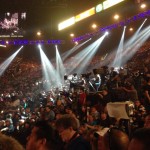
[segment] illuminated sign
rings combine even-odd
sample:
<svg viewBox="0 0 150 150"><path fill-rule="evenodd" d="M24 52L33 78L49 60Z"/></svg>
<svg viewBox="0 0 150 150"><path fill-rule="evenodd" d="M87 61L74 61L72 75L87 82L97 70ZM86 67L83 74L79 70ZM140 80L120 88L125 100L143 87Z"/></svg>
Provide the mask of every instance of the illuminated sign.
<svg viewBox="0 0 150 150"><path fill-rule="evenodd" d="M103 8L104 10L110 7L110 5L108 1L104 1L103 4Z"/></svg>
<svg viewBox="0 0 150 150"><path fill-rule="evenodd" d="M115 5L125 0L105 0L103 3L99 4L95 7L96 11L96 13L98 13L102 11Z"/></svg>
<svg viewBox="0 0 150 150"><path fill-rule="evenodd" d="M113 0L113 1L111 0L107 0L103 2L103 8L104 10L113 6L125 0Z"/></svg>
<svg viewBox="0 0 150 150"><path fill-rule="evenodd" d="M96 6L80 14L76 15L76 16L64 21L65 22L61 22L58 26L58 30L61 30L74 24L77 22L78 22L90 16L94 15L94 14L102 11L115 5L125 0L105 0L103 3L99 4Z"/></svg>
<svg viewBox="0 0 150 150"><path fill-rule="evenodd" d="M95 8L94 7L80 14L75 16L75 22L77 22L86 18L90 16L95 14Z"/></svg>
<svg viewBox="0 0 150 150"><path fill-rule="evenodd" d="M64 21L65 22L61 22L58 26L58 30L61 30L74 24L75 22L75 17L73 17L69 19Z"/></svg>

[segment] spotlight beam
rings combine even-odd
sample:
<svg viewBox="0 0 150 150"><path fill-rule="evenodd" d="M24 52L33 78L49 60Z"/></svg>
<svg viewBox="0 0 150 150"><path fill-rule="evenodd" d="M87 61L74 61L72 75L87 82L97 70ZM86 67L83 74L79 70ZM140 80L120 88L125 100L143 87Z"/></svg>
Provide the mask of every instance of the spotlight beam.
<svg viewBox="0 0 150 150"><path fill-rule="evenodd" d="M93 43L89 45L89 46L85 48L80 52L74 56L74 60L73 61L71 60L72 61L67 63L71 64L71 63L75 66L69 70L69 74L74 72L79 73L83 72L87 68L90 61L93 57L94 55L97 51L99 47L104 39L106 35L105 34Z"/></svg>
<svg viewBox="0 0 150 150"><path fill-rule="evenodd" d="M123 60L124 64L133 57L133 56L140 48L145 41L149 38L150 34L150 26L147 27L140 32L138 36L136 42L135 40L133 44L132 42L132 46L131 44L130 47L124 52L123 57L124 59Z"/></svg>
<svg viewBox="0 0 150 150"><path fill-rule="evenodd" d="M89 41L92 39L89 39L84 42L75 46L71 49L63 54L62 57L63 62L65 60L72 54L77 50L84 45Z"/></svg>
<svg viewBox="0 0 150 150"><path fill-rule="evenodd" d="M120 69L122 62L122 54L124 47L123 48L124 42L125 31L126 27L124 27L124 28L120 42L118 48L115 58L112 64L113 67L119 67Z"/></svg>
<svg viewBox="0 0 150 150"><path fill-rule="evenodd" d="M65 66L64 68L63 62L60 56L57 45L56 48L56 65L57 79L57 83L60 84L58 83L63 84L63 80L64 82L63 78L66 73Z"/></svg>
<svg viewBox="0 0 150 150"><path fill-rule="evenodd" d="M23 47L22 45L17 51L4 61L0 66L0 76L2 76L2 75L6 70L11 63L20 51Z"/></svg>
<svg viewBox="0 0 150 150"><path fill-rule="evenodd" d="M126 42L126 46L129 47L137 38L140 31L144 25L147 19L145 19L141 25L131 38Z"/></svg>
<svg viewBox="0 0 150 150"><path fill-rule="evenodd" d="M56 80L57 76L56 78L55 73L56 72L52 64L47 57L41 47L42 46L39 46L41 59L42 67L43 76L45 80L45 90L50 90L52 88L57 86Z"/></svg>
<svg viewBox="0 0 150 150"><path fill-rule="evenodd" d="M140 34L140 31L146 21L146 18L141 25L131 38L129 39L125 42L124 41L124 46L123 57L122 64L127 63L125 62L131 58L132 57L129 57L129 52L132 51L132 46L134 42L135 44L135 42L138 38L139 37L143 34L147 32L148 32L148 28L147 30L148 27L144 29L143 30ZM114 60L112 59L117 55L115 55L116 53L114 49L107 57L108 58L103 61L103 65L105 65L112 66L112 62L110 62ZM127 58L128 56L129 58Z"/></svg>

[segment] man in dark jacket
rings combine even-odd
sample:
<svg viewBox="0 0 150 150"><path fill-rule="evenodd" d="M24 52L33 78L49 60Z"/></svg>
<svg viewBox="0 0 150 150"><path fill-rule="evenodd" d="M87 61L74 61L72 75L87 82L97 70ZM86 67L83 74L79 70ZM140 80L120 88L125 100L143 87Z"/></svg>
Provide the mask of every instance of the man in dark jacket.
<svg viewBox="0 0 150 150"><path fill-rule="evenodd" d="M70 115L66 114L68 115L64 115L56 121L56 129L58 130L59 134L60 135L63 142L65 142L65 144L64 149L67 150L91 150L91 147L89 142L87 141L77 132L78 128L78 122L76 118L74 116Z"/></svg>

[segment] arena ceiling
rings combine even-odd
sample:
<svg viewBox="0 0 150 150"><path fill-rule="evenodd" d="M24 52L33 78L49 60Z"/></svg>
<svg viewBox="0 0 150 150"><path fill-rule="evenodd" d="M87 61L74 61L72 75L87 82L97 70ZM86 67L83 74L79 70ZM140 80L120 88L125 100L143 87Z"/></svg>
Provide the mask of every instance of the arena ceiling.
<svg viewBox="0 0 150 150"><path fill-rule="evenodd" d="M1 14L5 12L26 12L26 19L24 24L22 24L22 28L24 29L24 37L22 38L29 39L38 39L37 35L36 37L36 33L39 29L42 33L42 39L61 39L65 41L64 47L63 50L68 49L68 47L72 47L73 46L69 34L73 32L74 33L76 37L83 35L87 33L92 32L91 27L92 23L95 23L99 25L99 27L104 27L106 26L114 23L114 20L112 18L115 13L120 13L121 15L121 20L124 20L141 12L141 10L139 10L139 4L135 1L139 1L139 0L131 0L126 0L120 4L109 9L99 14L93 15L93 16L83 20L72 26L62 31L58 31L57 26L58 24L68 18L78 14L98 4L103 2L105 0L10 0L1 0L0 5L0 14ZM107 46L109 46L105 49L111 49L111 41L113 45L116 41L118 41L120 37L118 38L117 39L117 35L122 32L122 29L115 29L114 33L115 37L115 38L111 37L112 39ZM136 27L140 27L141 21L136 22L132 24ZM146 3L148 4L147 10L150 9L150 4L149 0L145 0ZM140 0L141 1L144 1L144 0Z"/></svg>
<svg viewBox="0 0 150 150"><path fill-rule="evenodd" d="M41 30L43 32L43 36L46 36L46 38L57 38L67 36L70 32L74 32L77 36L90 32L90 27L89 27L92 22L95 22L101 26L109 25L113 22L112 17L112 15L116 13L120 13L122 18L123 19L127 19L126 18L135 14L138 13L138 4L136 4L135 0L126 0L120 4L101 13L88 18L81 21L75 25L62 31L63 32L58 32L57 24L61 22L90 8L97 5L98 4L103 2L105 0L25 0L27 1L21 0L1 0L0 5L0 12L5 12L9 11L16 12L25 12L27 13L26 20L22 27L26 30L25 31L24 35L26 36L30 36L32 37L37 30Z"/></svg>

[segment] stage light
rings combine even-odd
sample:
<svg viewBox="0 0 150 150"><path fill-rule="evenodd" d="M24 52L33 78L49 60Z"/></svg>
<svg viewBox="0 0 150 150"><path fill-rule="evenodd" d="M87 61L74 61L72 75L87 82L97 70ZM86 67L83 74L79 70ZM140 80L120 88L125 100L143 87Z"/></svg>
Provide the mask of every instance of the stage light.
<svg viewBox="0 0 150 150"><path fill-rule="evenodd" d="M114 19L117 20L119 19L119 15L117 13L115 16L114 14Z"/></svg>
<svg viewBox="0 0 150 150"><path fill-rule="evenodd" d="M56 50L58 48L56 44L55 46Z"/></svg>
<svg viewBox="0 0 150 150"><path fill-rule="evenodd" d="M142 9L146 8L146 4L142 3L144 4L141 4L140 6Z"/></svg>
<svg viewBox="0 0 150 150"><path fill-rule="evenodd" d="M41 32L39 30L37 33L38 36L41 36Z"/></svg>
<svg viewBox="0 0 150 150"><path fill-rule="evenodd" d="M105 35L108 35L110 33L107 31L106 30Z"/></svg>
<svg viewBox="0 0 150 150"><path fill-rule="evenodd" d="M41 46L42 45L38 44L38 48L41 48Z"/></svg>
<svg viewBox="0 0 150 150"><path fill-rule="evenodd" d="M96 23L95 25L94 23L92 26L93 29L96 29L97 27Z"/></svg>
<svg viewBox="0 0 150 150"><path fill-rule="evenodd" d="M74 34L72 33L69 35L72 37L74 37Z"/></svg>
<svg viewBox="0 0 150 150"><path fill-rule="evenodd" d="M75 44L78 45L78 42L76 40Z"/></svg>
<svg viewBox="0 0 150 150"><path fill-rule="evenodd" d="M129 28L130 31L134 31L133 30L132 26L131 28Z"/></svg>

